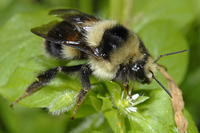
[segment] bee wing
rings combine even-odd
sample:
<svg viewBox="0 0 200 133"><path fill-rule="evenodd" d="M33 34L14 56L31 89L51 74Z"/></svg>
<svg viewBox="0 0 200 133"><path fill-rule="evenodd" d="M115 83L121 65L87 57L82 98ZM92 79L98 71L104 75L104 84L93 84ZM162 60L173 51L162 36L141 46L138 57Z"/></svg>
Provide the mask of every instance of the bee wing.
<svg viewBox="0 0 200 133"><path fill-rule="evenodd" d="M90 19L94 19L95 21L99 21L94 17L78 11L76 10L60 9L58 10L54 10L50 11L51 16L53 14L60 17L64 19L64 21L53 21L45 25L31 29L31 32L47 40L58 44L70 46L75 48L87 54L94 56L94 57L99 59L99 57L97 54L96 50L87 45L87 43L86 43L83 35L87 30L90 26L90 29L93 23L89 23L91 22Z"/></svg>
<svg viewBox="0 0 200 133"><path fill-rule="evenodd" d="M54 15L61 18L65 20L68 20L72 22L80 24L85 22L87 21L91 22L89 21L97 21L101 20L99 19L94 16L84 13L74 9L54 9L56 10L51 10L49 13L49 15Z"/></svg>

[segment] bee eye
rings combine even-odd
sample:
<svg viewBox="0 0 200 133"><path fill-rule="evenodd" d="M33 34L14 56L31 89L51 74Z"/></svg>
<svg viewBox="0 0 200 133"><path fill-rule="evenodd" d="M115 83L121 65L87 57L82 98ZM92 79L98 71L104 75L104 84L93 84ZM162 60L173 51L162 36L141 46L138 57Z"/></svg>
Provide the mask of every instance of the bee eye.
<svg viewBox="0 0 200 133"><path fill-rule="evenodd" d="M136 73L136 76L139 82L144 82L145 78L144 69L142 65L138 65Z"/></svg>
<svg viewBox="0 0 200 133"><path fill-rule="evenodd" d="M146 79L143 65L141 62L137 62L133 64L130 70L130 78L134 79L132 80L137 80L138 82L145 83Z"/></svg>

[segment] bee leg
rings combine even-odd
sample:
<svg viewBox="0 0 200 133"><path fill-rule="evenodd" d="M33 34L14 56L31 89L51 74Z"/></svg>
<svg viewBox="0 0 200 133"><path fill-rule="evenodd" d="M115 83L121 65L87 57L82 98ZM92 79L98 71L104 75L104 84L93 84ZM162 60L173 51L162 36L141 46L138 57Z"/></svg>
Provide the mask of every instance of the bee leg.
<svg viewBox="0 0 200 133"><path fill-rule="evenodd" d="M130 98L132 98L130 94L129 93L129 77L128 68L129 67L125 66L122 68L121 75L121 80L124 87L124 89L127 94Z"/></svg>
<svg viewBox="0 0 200 133"><path fill-rule="evenodd" d="M34 82L30 85L29 86L25 91L25 94L19 98L14 102L10 105L11 108L18 102L22 99L32 94L39 89L44 86L49 82L56 76L59 71L62 72L66 73L69 72L77 71L81 69L81 65L77 65L79 66L67 67L64 66L63 68L62 66L51 69L42 73L43 74L38 75L35 82Z"/></svg>
<svg viewBox="0 0 200 133"><path fill-rule="evenodd" d="M81 73L81 77L82 89L79 93L77 97L77 104L74 111L72 116L71 119L74 119L74 117L79 107L83 102L85 98L88 91L90 90L91 86L89 76L91 75L91 71L88 66L87 67L86 65L82 67Z"/></svg>

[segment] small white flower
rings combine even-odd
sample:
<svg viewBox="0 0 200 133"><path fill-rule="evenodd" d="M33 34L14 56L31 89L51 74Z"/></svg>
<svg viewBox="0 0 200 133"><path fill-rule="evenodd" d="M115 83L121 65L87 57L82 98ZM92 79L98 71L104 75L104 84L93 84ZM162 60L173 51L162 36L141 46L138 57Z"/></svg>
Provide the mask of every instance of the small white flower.
<svg viewBox="0 0 200 133"><path fill-rule="evenodd" d="M131 96L131 99L130 96L127 96L126 98L128 101L130 105L127 107L126 106L125 110L130 113L133 112L137 112L137 107L129 106L131 105L134 105L135 100L139 97L139 94L135 94ZM125 92L122 92L122 96L123 94Z"/></svg>
<svg viewBox="0 0 200 133"><path fill-rule="evenodd" d="M124 90L121 95L121 99L117 102L121 105L120 106L124 108L126 112L127 111L129 113L133 112L137 112L137 107L133 107L135 100L138 99L139 95L140 94L135 94L130 97L131 96L126 96L125 100L124 97Z"/></svg>
<svg viewBox="0 0 200 133"><path fill-rule="evenodd" d="M139 94L135 94L131 96L132 97L128 96L126 98L127 100L132 103L132 102L136 101L137 98L138 100ZM123 96L123 91L122 94ZM122 98L121 97L121 99L122 99Z"/></svg>
<svg viewBox="0 0 200 133"><path fill-rule="evenodd" d="M129 107L124 109L130 113L133 112L137 112L137 108L135 107Z"/></svg>
<svg viewBox="0 0 200 133"><path fill-rule="evenodd" d="M119 99L116 99L117 103L116 101L116 105L118 109L122 114L129 115L134 115L132 114L137 113L138 109L137 111L137 105L143 102L149 98L150 97L144 96L140 96L139 94L135 94L130 96L131 93L129 93L128 97L127 94L125 98L124 94L125 96L124 92L125 94L124 90L121 94L117 92L115 92L115 96L117 96L118 93Z"/></svg>
<svg viewBox="0 0 200 133"><path fill-rule="evenodd" d="M135 101L139 96L139 94L134 94L132 97L133 100Z"/></svg>

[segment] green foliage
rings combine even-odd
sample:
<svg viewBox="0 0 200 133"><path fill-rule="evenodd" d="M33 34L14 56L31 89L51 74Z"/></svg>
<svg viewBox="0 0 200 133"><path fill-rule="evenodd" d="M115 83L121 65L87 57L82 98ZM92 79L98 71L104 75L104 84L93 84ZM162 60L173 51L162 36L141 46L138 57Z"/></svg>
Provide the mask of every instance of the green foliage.
<svg viewBox="0 0 200 133"><path fill-rule="evenodd" d="M138 34L153 57L156 58L162 54L188 49L187 52L162 58L158 63L164 65L177 84L184 82L180 88L184 88L183 93L186 98L186 106L189 111L192 111L193 118L198 118L194 108L192 102L200 102L198 97L199 87L199 66L192 65L193 70L188 69L189 65L197 60L193 59L189 59L190 51L200 47L197 46L200 39L196 41L191 40L195 40L193 34L200 38L200 30L195 30L199 25L198 20L200 2L196 0L189 1L185 0L179 0L175 1L169 0L162 1L156 0L151 1L145 0L135 1L129 0L125 1L121 0L116 1L112 0L108 1L104 0L96 2L90 0L84 1L61 1L45 0L39 3L31 1L18 1L10 0L9 2L1 1L0 5L0 27L0 74L0 95L11 101L15 100L24 94L24 91L30 83L34 81L37 74L51 68L62 65L70 66L84 62L71 61L67 62L62 61L46 56L42 46L43 40L30 32L30 29L47 23L53 20L61 20L57 17L47 15L50 7L61 6L67 8L75 8L90 14L97 14L102 17L113 18L122 23L130 24L131 29ZM26 115L33 121L29 124L31 132L66 132L90 132L94 133L105 132L153 132L174 133L178 132L174 119L174 114L170 98L154 80L151 85L142 85L134 82L134 91L131 93L141 95L134 102L130 102L123 93L120 84L109 81L103 82L98 81L95 77L91 77L92 90L88 92L87 96L83 103L78 110L74 121L66 118L71 116L76 102L76 96L81 88L78 76L70 75L58 74L58 76L49 84L36 92L32 95L20 101L19 104L28 107L38 107L42 108L47 107L50 113L56 115L65 112L66 115L58 116L50 123L47 113L39 110L37 114L29 110L33 114ZM3 126L0 126L0 131L17 132L27 132L27 129L23 129L28 123L21 125L16 125L12 123L18 121L19 117L8 109L9 103L5 105L1 102L6 100L1 99L0 104L2 115ZM188 132L198 132L192 119L186 109L183 112L188 121ZM156 77L163 85L167 87L166 79L157 71ZM41 125L50 129L45 131L36 129L34 127L41 127ZM14 112L18 110L24 111L25 109L16 105ZM38 124L39 119L36 117L40 117L45 122ZM137 107L136 112L131 110L127 111L127 108L132 109ZM192 56L200 56L198 51ZM3 12L8 12L8 16L4 16ZM8 112L15 117L10 118ZM22 6L25 13L15 13L22 12ZM63 122L59 122L60 126L57 125L58 120ZM194 91L189 90L189 88L194 88ZM36 12L34 10L45 9ZM10 129L8 125L12 125ZM24 117L22 121L26 120ZM190 93L190 96L186 95Z"/></svg>

